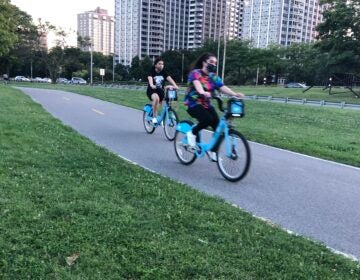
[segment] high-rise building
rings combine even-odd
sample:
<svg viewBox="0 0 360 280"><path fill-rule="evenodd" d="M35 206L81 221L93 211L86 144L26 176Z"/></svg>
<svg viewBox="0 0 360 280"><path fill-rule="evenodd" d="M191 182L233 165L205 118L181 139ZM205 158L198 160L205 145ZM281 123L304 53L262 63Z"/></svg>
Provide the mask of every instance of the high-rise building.
<svg viewBox="0 0 360 280"><path fill-rule="evenodd" d="M239 37L241 26L241 20L235 21L242 16L234 10L241 9L243 0L228 0L224 1L214 0L115 0L115 17L116 21L115 40L115 49L119 62L126 65L130 64L133 57L138 56L141 58L147 56L153 58L160 55L163 51L174 49L191 49L199 47L208 39L213 40L224 39L224 35L228 38L235 38Z"/></svg>
<svg viewBox="0 0 360 280"><path fill-rule="evenodd" d="M266 47L272 44L278 44L286 46L296 43L305 43L312 42L316 39L317 33L315 29L318 24L322 21L322 14L326 6L319 4L320 0L245 0L243 20L243 27L242 38L247 39L252 41L254 47Z"/></svg>
<svg viewBox="0 0 360 280"><path fill-rule="evenodd" d="M93 46L93 51L102 53L105 55L109 55L114 53L114 26L115 22L113 16L109 16L107 10L98 7L93 11L88 11L77 15L78 35L84 38L86 37L89 38ZM90 51L90 46L88 45L84 46L79 44L78 46L84 51Z"/></svg>

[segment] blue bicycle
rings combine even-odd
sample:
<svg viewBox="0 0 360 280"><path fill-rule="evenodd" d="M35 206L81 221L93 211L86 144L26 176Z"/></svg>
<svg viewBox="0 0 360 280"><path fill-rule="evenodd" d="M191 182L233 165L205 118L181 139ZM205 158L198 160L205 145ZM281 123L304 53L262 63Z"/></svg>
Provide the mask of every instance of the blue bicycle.
<svg viewBox="0 0 360 280"><path fill-rule="evenodd" d="M196 147L194 148L189 145L186 134L195 125L190 121L182 121L177 125L174 144L176 156L182 164L189 165L194 162L198 158L202 158L206 153L211 160L216 161L220 172L224 178L230 181L235 182L244 178L249 171L251 159L251 154L249 145L245 137L239 132L233 129L231 123L234 118L240 118L244 116L244 104L242 100L232 98L228 100L226 109L223 108L223 102L217 95L212 97L218 101L219 110L223 112L217 128L213 134L209 143L203 143L201 133L198 135ZM216 154L216 160L210 156L210 152Z"/></svg>
<svg viewBox="0 0 360 280"><path fill-rule="evenodd" d="M171 106L171 102L177 100L177 91L174 89L167 89L165 93L165 103L162 110L161 114L157 118L157 123L152 123L153 115L152 104L145 104L143 111L143 122L146 133L152 134L159 125L162 125L163 127L166 138L170 141L174 140L176 131L176 127L179 119L177 113L173 110Z"/></svg>

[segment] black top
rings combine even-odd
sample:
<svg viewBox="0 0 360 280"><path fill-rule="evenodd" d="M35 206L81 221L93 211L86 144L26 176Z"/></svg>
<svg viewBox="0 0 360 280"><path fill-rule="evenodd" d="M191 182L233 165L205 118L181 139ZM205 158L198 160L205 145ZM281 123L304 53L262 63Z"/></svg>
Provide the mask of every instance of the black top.
<svg viewBox="0 0 360 280"><path fill-rule="evenodd" d="M164 88L166 79L169 75L163 70L160 72L156 72L153 68L148 76L151 76L153 80L153 85L154 85L158 88ZM148 89L151 89L149 83L148 85Z"/></svg>

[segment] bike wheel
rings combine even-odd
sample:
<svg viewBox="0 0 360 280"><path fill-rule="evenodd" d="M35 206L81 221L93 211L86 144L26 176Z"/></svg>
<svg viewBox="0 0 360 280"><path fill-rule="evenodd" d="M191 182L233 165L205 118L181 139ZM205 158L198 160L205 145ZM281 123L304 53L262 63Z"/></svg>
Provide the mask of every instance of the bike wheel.
<svg viewBox="0 0 360 280"><path fill-rule="evenodd" d="M164 124L164 132L166 137L169 141L173 141L175 137L176 131L176 127L179 119L177 114L174 110L170 109L169 109L168 113L168 117L165 119Z"/></svg>
<svg viewBox="0 0 360 280"><path fill-rule="evenodd" d="M189 145L184 143L183 140L186 136L187 135L179 131L176 131L174 139L174 143L175 151L177 157L181 163L185 165L189 165L195 161L196 160L196 156L195 151L193 148L189 147Z"/></svg>
<svg viewBox="0 0 360 280"><path fill-rule="evenodd" d="M220 172L224 178L230 181L235 182L240 180L244 178L249 170L250 166L251 158L251 154L249 145L246 139L239 132L235 131L230 131L228 139L222 138L217 153L217 164ZM231 157L227 156L227 142L229 142L231 150Z"/></svg>
<svg viewBox="0 0 360 280"><path fill-rule="evenodd" d="M155 128L152 123L151 117L149 117L149 113L144 111L143 114L143 121L144 127L146 132L150 134L154 132L155 130Z"/></svg>

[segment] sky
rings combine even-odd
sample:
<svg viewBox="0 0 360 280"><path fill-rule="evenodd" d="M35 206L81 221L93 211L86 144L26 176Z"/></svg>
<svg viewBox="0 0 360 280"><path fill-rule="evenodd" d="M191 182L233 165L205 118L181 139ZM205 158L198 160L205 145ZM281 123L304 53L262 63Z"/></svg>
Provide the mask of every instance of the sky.
<svg viewBox="0 0 360 280"><path fill-rule="evenodd" d="M11 0L11 4L18 6L21 10L26 12L33 17L34 22L36 23L38 18L41 18L43 22L48 21L52 24L65 30L67 32L71 34L66 42L70 45L76 45L77 18L77 14L87 11L93 10L99 7L108 10L108 14L112 16L114 15L114 10L115 0L63 0L59 1L47 0ZM54 40L50 34L48 42L51 48Z"/></svg>

